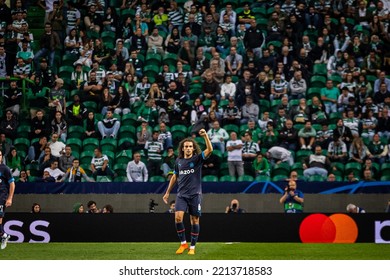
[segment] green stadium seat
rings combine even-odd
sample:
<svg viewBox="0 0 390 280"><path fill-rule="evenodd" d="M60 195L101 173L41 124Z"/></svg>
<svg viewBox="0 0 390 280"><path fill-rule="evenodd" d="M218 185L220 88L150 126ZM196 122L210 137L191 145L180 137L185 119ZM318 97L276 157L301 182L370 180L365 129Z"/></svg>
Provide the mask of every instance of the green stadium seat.
<svg viewBox="0 0 390 280"><path fill-rule="evenodd" d="M97 177L96 181L99 182L112 182L112 181L109 177L105 176L97 176Z"/></svg>
<svg viewBox="0 0 390 280"><path fill-rule="evenodd" d="M350 172L354 172L354 174L360 174L362 170L362 165L360 163L356 162L350 162L345 165L344 174L349 174Z"/></svg>
<svg viewBox="0 0 390 280"><path fill-rule="evenodd" d="M161 66L162 58L162 56L160 54L156 53L148 53L146 56L145 60L145 64L148 65Z"/></svg>
<svg viewBox="0 0 390 280"><path fill-rule="evenodd" d="M327 75L327 71L326 64L314 64L313 69L313 74L316 75L326 76Z"/></svg>
<svg viewBox="0 0 390 280"><path fill-rule="evenodd" d="M122 147L120 146L126 142L126 145L129 146L133 147L135 146L135 142L134 138L128 138L124 137L126 138L120 138L117 143L117 146L120 148L124 148ZM125 147L126 149L128 148L126 147Z"/></svg>
<svg viewBox="0 0 390 280"><path fill-rule="evenodd" d="M29 137L29 134L31 130L31 126L29 125L19 125L17 128L16 133L18 137L27 138Z"/></svg>
<svg viewBox="0 0 390 280"><path fill-rule="evenodd" d="M219 178L219 182L236 182L236 177L232 177L229 175L224 175Z"/></svg>
<svg viewBox="0 0 390 280"><path fill-rule="evenodd" d="M127 176L119 176L115 178L114 177L114 182L128 182Z"/></svg>
<svg viewBox="0 0 390 280"><path fill-rule="evenodd" d="M117 153L115 157L115 162L118 163L127 163L132 160L132 150L122 150Z"/></svg>
<svg viewBox="0 0 390 280"><path fill-rule="evenodd" d="M296 153L295 158L295 162L301 162L311 155L312 154L314 153L310 150L298 150Z"/></svg>
<svg viewBox="0 0 390 280"><path fill-rule="evenodd" d="M62 78L66 78L70 79L71 77L72 72L74 71L74 67L70 66L61 66L58 70L59 76Z"/></svg>
<svg viewBox="0 0 390 280"><path fill-rule="evenodd" d="M119 132L119 139L126 138L135 138L136 136L136 128L134 126L128 125L124 125L120 127Z"/></svg>
<svg viewBox="0 0 390 280"><path fill-rule="evenodd" d="M334 86L336 86L342 82L342 77L340 75L336 74L332 74L330 77L330 80L334 81L333 82Z"/></svg>
<svg viewBox="0 0 390 280"><path fill-rule="evenodd" d="M132 126L136 126L137 124L137 115L132 113L130 113L122 116L121 121L121 126L125 126L129 125Z"/></svg>
<svg viewBox="0 0 390 280"><path fill-rule="evenodd" d="M273 177L272 176L272 181L285 181L288 177L284 175L277 175Z"/></svg>
<svg viewBox="0 0 390 280"><path fill-rule="evenodd" d="M221 163L219 170L219 174L221 177L226 175L230 175L229 174L228 164L227 161L225 161Z"/></svg>
<svg viewBox="0 0 390 280"><path fill-rule="evenodd" d="M308 178L307 179L308 182L321 182L325 181L325 178L320 175L314 175L312 176L311 176Z"/></svg>
<svg viewBox="0 0 390 280"><path fill-rule="evenodd" d="M30 146L30 140L27 138L19 137L14 140L13 145L15 147L19 154L19 157L21 152L27 152Z"/></svg>
<svg viewBox="0 0 390 280"><path fill-rule="evenodd" d="M211 175L207 175L202 177L202 182L218 182L219 180L217 176Z"/></svg>
<svg viewBox="0 0 390 280"><path fill-rule="evenodd" d="M149 178L149 182L166 182L167 180L162 176L153 176Z"/></svg>
<svg viewBox="0 0 390 280"><path fill-rule="evenodd" d="M229 136L231 132L236 132L238 136L239 132L239 127L237 125L231 124L226 124L228 125L224 125L223 128L228 132Z"/></svg>
<svg viewBox="0 0 390 280"><path fill-rule="evenodd" d="M83 150L86 151L92 151L92 153L94 149L99 147L99 140L95 138L88 138L83 140Z"/></svg>
<svg viewBox="0 0 390 280"><path fill-rule="evenodd" d="M243 176L239 176L237 179L237 182L250 182L254 181L254 180L253 176L247 175L241 175Z"/></svg>
<svg viewBox="0 0 390 280"><path fill-rule="evenodd" d="M105 138L100 141L100 147L102 151L112 151L112 152L116 150L117 146L117 140L112 138Z"/></svg>
<svg viewBox="0 0 390 280"><path fill-rule="evenodd" d="M187 126L183 125L175 125L171 127L171 129L172 137L173 141L179 141L189 136L188 131L188 130Z"/></svg>
<svg viewBox="0 0 390 280"><path fill-rule="evenodd" d="M281 163L277 165L276 165L272 168L271 173L272 177L274 177L278 175L282 175L289 176L290 172L290 166L286 163Z"/></svg>
<svg viewBox="0 0 390 280"><path fill-rule="evenodd" d="M271 181L271 177L266 175L260 175L256 176L255 180L259 182L264 182Z"/></svg>
<svg viewBox="0 0 390 280"><path fill-rule="evenodd" d="M126 176L127 172L126 174L127 164L123 163L116 163L113 167L113 171L119 175L117 176Z"/></svg>
<svg viewBox="0 0 390 280"><path fill-rule="evenodd" d="M94 155L92 151L88 150L84 151L82 151L80 155L80 165L90 165L92 158Z"/></svg>
<svg viewBox="0 0 390 280"><path fill-rule="evenodd" d="M97 112L97 104L93 101L87 101L83 102L83 103L85 107L86 107L88 111Z"/></svg>
<svg viewBox="0 0 390 280"><path fill-rule="evenodd" d="M71 147L72 151L76 151L76 152L80 153L82 148L82 141L78 138L68 138L66 144L67 145L69 145Z"/></svg>
<svg viewBox="0 0 390 280"><path fill-rule="evenodd" d="M69 126L67 134L68 138L77 138L81 139L84 134L85 131L83 127L81 126L75 125L71 125L73 126Z"/></svg>
<svg viewBox="0 0 390 280"><path fill-rule="evenodd" d="M321 88L317 87L311 87L307 90L307 94L306 96L307 100L311 100L314 96L320 97L321 96L320 91L321 93Z"/></svg>
<svg viewBox="0 0 390 280"><path fill-rule="evenodd" d="M163 59L163 64L172 65L176 67L176 65L178 58L177 54L169 53L167 53L163 56L162 61Z"/></svg>
<svg viewBox="0 0 390 280"><path fill-rule="evenodd" d="M310 80L310 87L318 87L320 88L325 87L326 82L327 78L323 76L317 75L313 76L312 76Z"/></svg>
<svg viewBox="0 0 390 280"><path fill-rule="evenodd" d="M382 175L389 175L390 177L390 163L384 163L380 165L380 171ZM379 170L378 168L377 170Z"/></svg>
<svg viewBox="0 0 390 280"><path fill-rule="evenodd" d="M206 147L204 139L201 137L195 137L195 139L194 139L198 144L201 150L203 151L205 148Z"/></svg>

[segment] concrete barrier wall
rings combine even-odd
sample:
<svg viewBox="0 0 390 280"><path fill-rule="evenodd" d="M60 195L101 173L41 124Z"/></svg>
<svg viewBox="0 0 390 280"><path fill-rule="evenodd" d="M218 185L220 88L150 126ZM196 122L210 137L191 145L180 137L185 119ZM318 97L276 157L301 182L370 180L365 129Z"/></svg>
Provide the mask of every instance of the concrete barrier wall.
<svg viewBox="0 0 390 280"><path fill-rule="evenodd" d="M149 205L150 199L154 199L159 205L154 209L156 213L164 213L169 207L162 202L162 195L156 194L38 194L17 194L14 198L13 206L6 211L9 212L30 212L32 204L35 202L41 204L42 212L68 213L72 211L73 205L77 202L83 203L85 207L89 200L95 200L100 209L106 204L111 204L114 208L114 212L121 213L145 213L149 212ZM327 195L323 194L306 194L304 212L323 212L327 213L338 212L345 212L345 208L348 203L353 203L363 208L368 212L373 213L377 213L384 212L387 202L390 198L390 194L331 194ZM239 199L241 208L243 208L249 213L283 213L283 207L279 203L280 194L204 194L203 198L202 213L223 213L233 198ZM175 195L171 195L170 200L175 199Z"/></svg>

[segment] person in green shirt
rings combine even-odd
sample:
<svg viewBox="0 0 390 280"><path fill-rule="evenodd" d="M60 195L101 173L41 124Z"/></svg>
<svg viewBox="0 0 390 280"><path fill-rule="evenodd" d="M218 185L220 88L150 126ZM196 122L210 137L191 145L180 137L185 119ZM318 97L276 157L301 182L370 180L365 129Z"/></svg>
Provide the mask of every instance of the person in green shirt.
<svg viewBox="0 0 390 280"><path fill-rule="evenodd" d="M321 96L321 100L324 102L326 113L328 114L337 112L337 101L340 94L339 89L333 85L333 81L329 79L326 83L326 87L322 88L320 92Z"/></svg>
<svg viewBox="0 0 390 280"><path fill-rule="evenodd" d="M252 165L255 172L256 176L261 175L265 175L270 176L270 166L268 160L260 153L262 152L258 152L255 160L254 160Z"/></svg>
<svg viewBox="0 0 390 280"><path fill-rule="evenodd" d="M7 166L10 168L12 176L15 177L19 177L21 169L22 169L21 160L20 156L17 153L17 152L16 148L11 148L11 150L7 158Z"/></svg>

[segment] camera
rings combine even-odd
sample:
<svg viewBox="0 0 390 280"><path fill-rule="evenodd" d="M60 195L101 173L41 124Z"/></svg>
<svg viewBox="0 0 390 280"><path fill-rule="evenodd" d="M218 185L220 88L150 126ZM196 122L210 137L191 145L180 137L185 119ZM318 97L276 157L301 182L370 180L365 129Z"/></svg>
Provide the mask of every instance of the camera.
<svg viewBox="0 0 390 280"><path fill-rule="evenodd" d="M237 208L237 204L235 203L233 204L232 205L232 210L236 210Z"/></svg>
<svg viewBox="0 0 390 280"><path fill-rule="evenodd" d="M158 204L157 202L156 204L154 199L150 199L149 206L149 213L155 213L155 207L159 205Z"/></svg>

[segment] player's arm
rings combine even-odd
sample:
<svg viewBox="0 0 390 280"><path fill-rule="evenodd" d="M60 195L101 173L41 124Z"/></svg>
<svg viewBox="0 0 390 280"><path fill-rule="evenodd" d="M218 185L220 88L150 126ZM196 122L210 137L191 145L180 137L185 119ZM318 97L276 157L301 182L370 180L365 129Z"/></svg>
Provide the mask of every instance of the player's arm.
<svg viewBox="0 0 390 280"><path fill-rule="evenodd" d="M9 185L9 194L7 199L6 202L5 206L8 207L12 206L12 204L15 188L15 183L13 180Z"/></svg>
<svg viewBox="0 0 390 280"><path fill-rule="evenodd" d="M210 140L207 133L206 133L205 129L201 129L199 132L199 134L204 140L206 145L206 149L203 152L206 159L213 151L213 148Z"/></svg>
<svg viewBox="0 0 390 280"><path fill-rule="evenodd" d="M177 175L175 174L174 173L169 182L169 183L168 187L166 191L166 192L163 197L163 201L167 204L168 204L168 200L170 193L172 190L175 184L177 179Z"/></svg>

